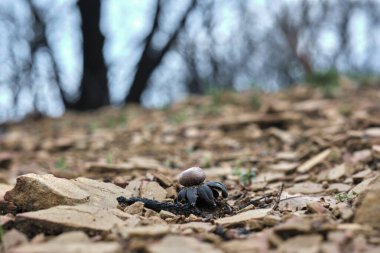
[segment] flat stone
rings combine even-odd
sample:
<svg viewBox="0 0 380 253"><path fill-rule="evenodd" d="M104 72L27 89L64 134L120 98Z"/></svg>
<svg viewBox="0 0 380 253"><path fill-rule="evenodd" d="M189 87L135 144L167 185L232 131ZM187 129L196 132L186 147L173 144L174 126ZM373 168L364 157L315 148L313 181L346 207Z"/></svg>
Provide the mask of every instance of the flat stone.
<svg viewBox="0 0 380 253"><path fill-rule="evenodd" d="M82 231L69 231L71 232L67 232L63 233L49 241L50 242L89 242L91 241L87 234L86 234Z"/></svg>
<svg viewBox="0 0 380 253"><path fill-rule="evenodd" d="M328 175L328 180L333 181L335 181L346 175L346 168L345 164L341 164L329 170Z"/></svg>
<svg viewBox="0 0 380 253"><path fill-rule="evenodd" d="M131 197L139 197L140 195L140 190L142 183L142 181L137 179L129 182L130 183L126 186L125 190L131 193Z"/></svg>
<svg viewBox="0 0 380 253"><path fill-rule="evenodd" d="M0 215L0 227L2 227L4 229L8 229L13 227L14 220L14 216L10 214L6 214L8 215Z"/></svg>
<svg viewBox="0 0 380 253"><path fill-rule="evenodd" d="M268 214L270 215L265 216L263 219L263 223L265 226L269 226L270 227L274 226L278 224L282 221L282 218L280 216L274 215Z"/></svg>
<svg viewBox="0 0 380 253"><path fill-rule="evenodd" d="M294 178L294 182L302 182L306 181L310 179L310 175L306 174L302 174L300 175L299 175Z"/></svg>
<svg viewBox="0 0 380 253"><path fill-rule="evenodd" d="M253 184L261 182L275 182L280 180L284 178L285 176L286 175L282 172L263 172L265 173L260 173L258 176L253 179Z"/></svg>
<svg viewBox="0 0 380 253"><path fill-rule="evenodd" d="M289 173L294 171L299 165L299 163L293 162L281 162L279 163L270 165L269 168L271 170L283 172Z"/></svg>
<svg viewBox="0 0 380 253"><path fill-rule="evenodd" d="M340 202L333 206L332 207L332 211L335 216L339 216L342 220L346 221L351 220L354 214L352 207L347 204L349 203L344 202Z"/></svg>
<svg viewBox="0 0 380 253"><path fill-rule="evenodd" d="M89 194L90 198L89 199L89 204L92 205L105 208L115 208L118 204L116 197L123 196L127 198L131 197L131 192L116 185L112 183L107 183L96 180L85 178L80 176L79 178L72 180L73 184Z"/></svg>
<svg viewBox="0 0 380 253"><path fill-rule="evenodd" d="M316 253L320 252L320 248L322 244L323 239L321 235L301 235L303 236L298 236L289 239L282 244L281 244L279 248L279 252L286 253Z"/></svg>
<svg viewBox="0 0 380 253"><path fill-rule="evenodd" d="M279 225L274 228L274 232L282 238L286 238L293 235L308 233L312 229L312 225L310 221L303 218L297 217L293 217L289 219L284 223Z"/></svg>
<svg viewBox="0 0 380 253"><path fill-rule="evenodd" d="M242 239L238 240L230 240L226 242L224 242L220 244L220 248L226 252L231 253L267 253L269 252L269 248L270 246L268 240L267 235L263 233L262 233L251 236L247 238Z"/></svg>
<svg viewBox="0 0 380 253"><path fill-rule="evenodd" d="M177 191L175 187L173 186L171 186L165 189L167 193L166 196L166 198L171 198L173 199L177 197Z"/></svg>
<svg viewBox="0 0 380 253"><path fill-rule="evenodd" d="M140 169L151 170L155 170L159 171L163 169L162 164L161 166L160 162L155 159L147 157L137 156L136 157L132 157L127 161L132 164L133 164L135 168Z"/></svg>
<svg viewBox="0 0 380 253"><path fill-rule="evenodd" d="M299 155L295 152L278 152L275 156L277 160L281 160L292 161L298 160Z"/></svg>
<svg viewBox="0 0 380 253"><path fill-rule="evenodd" d="M100 174L105 173L119 173L117 174L124 173L129 173L134 170L136 170L136 169L134 165L130 163L116 164L111 164L99 162L95 163L90 163L86 164L86 168L87 172L92 173L96 173Z"/></svg>
<svg viewBox="0 0 380 253"><path fill-rule="evenodd" d="M373 145L372 148L372 153L375 158L380 159L380 145Z"/></svg>
<svg viewBox="0 0 380 253"><path fill-rule="evenodd" d="M372 158L372 154L371 150L367 149L363 149L365 150L362 150L354 152L350 158L350 160L352 163L367 162L371 160Z"/></svg>
<svg viewBox="0 0 380 253"><path fill-rule="evenodd" d="M318 100L312 99L313 100L309 100L298 102L294 104L293 105L294 110L304 112L311 112L320 110L322 107L326 106L327 102L326 100L321 100L323 99Z"/></svg>
<svg viewBox="0 0 380 253"><path fill-rule="evenodd" d="M216 220L215 219L215 224L220 225L224 227L229 227L243 225L253 221L261 219L265 217L272 209L271 208L268 208L264 209L256 209L240 213L236 215L228 217L220 218Z"/></svg>
<svg viewBox="0 0 380 253"><path fill-rule="evenodd" d="M366 128L368 129L364 130L364 134L368 137L380 137L380 128L378 127L374 127L372 128Z"/></svg>
<svg viewBox="0 0 380 253"><path fill-rule="evenodd" d="M364 226L360 224L356 223L341 223L343 224L338 224L336 227L337 230L349 231L354 232L368 232L371 230L366 226Z"/></svg>
<svg viewBox="0 0 380 253"><path fill-rule="evenodd" d="M156 182L152 181L152 182L143 183L140 189L140 195L141 197L155 200L159 201L163 201L166 197L167 193L165 189L162 187Z"/></svg>
<svg viewBox="0 0 380 253"><path fill-rule="evenodd" d="M354 183L361 182L362 180L366 178L370 178L372 173L374 172L370 169L366 169L361 171L360 171L356 173L353 175L352 176Z"/></svg>
<svg viewBox="0 0 380 253"><path fill-rule="evenodd" d="M273 128L268 129L268 133L276 137L281 140L281 141L285 143L290 144L294 143L296 139L295 136L288 131L285 131L277 128L271 127Z"/></svg>
<svg viewBox="0 0 380 253"><path fill-rule="evenodd" d="M90 195L86 192L78 187L69 180L61 178L58 178L50 174L39 175L31 173L31 174L22 175L17 178L16 186L5 194L5 200L13 202L18 208L24 211L31 211L50 208L51 207L59 205L73 205L88 202Z"/></svg>
<svg viewBox="0 0 380 253"><path fill-rule="evenodd" d="M165 200L168 193L160 184L154 181L148 181L150 182L139 180L134 180L130 182L126 188L126 191L128 191L130 195L130 197L139 197L157 200L157 201L161 201Z"/></svg>
<svg viewBox="0 0 380 253"><path fill-rule="evenodd" d="M124 210L124 212L134 215L137 214L142 215L143 209L144 211L144 203L140 202L136 202L131 205L127 206Z"/></svg>
<svg viewBox="0 0 380 253"><path fill-rule="evenodd" d="M79 205L75 206L58 206L47 209L31 212L22 213L17 215L15 221L15 227L22 232L23 232L30 236L33 236L39 233L50 234L57 234L68 231L77 230L81 230L91 234L96 234L109 233L114 226L123 225L123 221L111 212L104 209L93 206L85 205Z"/></svg>
<svg viewBox="0 0 380 253"><path fill-rule="evenodd" d="M347 192L353 187L347 184L339 183L332 183L334 184L330 184L327 190L328 191Z"/></svg>
<svg viewBox="0 0 380 253"><path fill-rule="evenodd" d="M2 236L1 240L4 252L9 252L10 249L20 245L28 242L28 238L22 233L14 229L8 231Z"/></svg>
<svg viewBox="0 0 380 253"><path fill-rule="evenodd" d="M6 184L4 184L0 183L0 201L5 199L4 198L4 197L6 193L7 192L13 189L14 186Z"/></svg>
<svg viewBox="0 0 380 253"><path fill-rule="evenodd" d="M326 242L321 245L321 251L319 252L326 253L340 253L341 251L339 245L331 242Z"/></svg>
<svg viewBox="0 0 380 253"><path fill-rule="evenodd" d="M160 236L168 234L171 230L171 226L167 224L157 224L153 225L144 226L132 227L128 227L123 229L122 232L124 236L129 237L153 237Z"/></svg>
<svg viewBox="0 0 380 253"><path fill-rule="evenodd" d="M31 136L31 135L25 132L23 132L19 130L15 130L13 131L7 132L7 133L2 139L2 143L1 143L5 150L15 150L19 149L23 150L27 150L29 151L34 150L37 145L36 139L32 137Z"/></svg>
<svg viewBox="0 0 380 253"><path fill-rule="evenodd" d="M169 187L173 185L173 180L169 177L159 172L152 171L151 173L154 178L159 182L161 186L165 187Z"/></svg>
<svg viewBox="0 0 380 253"><path fill-rule="evenodd" d="M70 148L75 145L76 140L75 136L69 136L65 137L61 137L57 139L49 139L43 142L41 146L42 150L57 151L66 150Z"/></svg>
<svg viewBox="0 0 380 253"><path fill-rule="evenodd" d="M162 209L159 213L160 218L164 219L171 218L175 218L178 216L168 211L163 210Z"/></svg>
<svg viewBox="0 0 380 253"><path fill-rule="evenodd" d="M119 173L117 174L124 173L131 173L131 171L147 171L151 170L158 171L164 170L160 163L156 160L151 158L143 157L132 157L125 163L118 164L98 163L87 163L86 170L91 173Z"/></svg>
<svg viewBox="0 0 380 253"><path fill-rule="evenodd" d="M325 203L330 204L335 204L336 202L335 198L326 196L323 196L323 197L324 202L322 203L321 199L322 197L310 196L300 195L302 196L286 196L282 198L279 204L279 210L282 210L293 211L293 212L307 208L308 205L312 203L316 202L323 204Z"/></svg>
<svg viewBox="0 0 380 253"><path fill-rule="evenodd" d="M349 194L359 194L363 193L374 180L374 178L367 178L350 190Z"/></svg>
<svg viewBox="0 0 380 253"><path fill-rule="evenodd" d="M42 243L38 244L29 244L23 245L12 250L11 253L52 253L50 252L59 253L85 253L89 252L94 253L119 253L123 252L120 244L116 242L92 242L84 233L79 231L73 232L68 232L61 235L47 242Z"/></svg>
<svg viewBox="0 0 380 253"><path fill-rule="evenodd" d="M287 189L288 192L292 194L296 193L307 194L314 194L323 192L324 190L323 186L320 184L309 181L305 182L299 183L293 185L292 187Z"/></svg>
<svg viewBox="0 0 380 253"><path fill-rule="evenodd" d="M214 225L210 223L203 222L199 222L195 221L196 222L192 222L181 224L177 224L171 225L182 231L190 229L195 232L198 233L206 232L206 233L210 232L215 229L215 225Z"/></svg>
<svg viewBox="0 0 380 253"><path fill-rule="evenodd" d="M380 205L377 205L380 194L380 176L378 176L372 183L368 185L367 189L359 198L361 203L355 215L354 221L360 224L366 224L374 227L380 229Z"/></svg>
<svg viewBox="0 0 380 253"><path fill-rule="evenodd" d="M162 240L147 247L147 251L151 253L176 253L180 252L185 253L222 253L222 251L216 248L211 244L204 242L202 242L194 238L190 237L175 235L168 235Z"/></svg>
<svg viewBox="0 0 380 253"><path fill-rule="evenodd" d="M307 205L308 210L312 213L322 214L327 213L330 211L324 207L321 203L317 202L312 202Z"/></svg>

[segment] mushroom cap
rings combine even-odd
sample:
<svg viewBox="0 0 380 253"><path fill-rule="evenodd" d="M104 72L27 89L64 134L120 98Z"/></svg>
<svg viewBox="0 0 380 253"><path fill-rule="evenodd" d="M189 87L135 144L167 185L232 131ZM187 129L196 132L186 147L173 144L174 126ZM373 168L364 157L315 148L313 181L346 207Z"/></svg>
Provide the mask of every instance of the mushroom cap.
<svg viewBox="0 0 380 253"><path fill-rule="evenodd" d="M184 171L179 174L179 183L184 186L186 187L193 186L201 184L205 180L206 176L204 172L201 168L197 167L192 167Z"/></svg>

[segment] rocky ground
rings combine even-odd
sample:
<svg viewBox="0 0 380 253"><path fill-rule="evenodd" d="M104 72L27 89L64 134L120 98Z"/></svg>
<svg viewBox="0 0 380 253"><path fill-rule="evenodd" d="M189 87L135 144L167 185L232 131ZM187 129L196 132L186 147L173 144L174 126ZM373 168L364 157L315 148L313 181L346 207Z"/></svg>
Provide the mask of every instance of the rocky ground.
<svg viewBox="0 0 380 253"><path fill-rule="evenodd" d="M351 80L341 79L339 89L328 96L321 91L300 86L274 94L261 94L256 92L236 93L217 93L207 97L195 97L161 110L150 110L132 106L122 109L109 108L91 113L81 114L68 113L60 119L30 118L20 123L5 126L0 136L0 184L1 252L99 252L147 252L158 253L181 252L251 252L380 252L380 176L380 90L375 86L356 86ZM116 199L121 196L126 198L139 197L172 206L180 188L177 174L191 166L203 167L209 180L224 183L230 195L225 199L219 196L217 209L199 209L201 213L181 214L181 209L160 210L138 201L120 205Z"/></svg>

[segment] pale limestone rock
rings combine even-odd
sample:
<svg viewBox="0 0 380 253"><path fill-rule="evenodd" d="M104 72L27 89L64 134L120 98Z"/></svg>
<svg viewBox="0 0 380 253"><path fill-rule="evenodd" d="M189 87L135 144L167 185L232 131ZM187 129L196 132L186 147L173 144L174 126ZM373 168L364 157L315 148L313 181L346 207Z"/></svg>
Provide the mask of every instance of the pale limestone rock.
<svg viewBox="0 0 380 253"><path fill-rule="evenodd" d="M298 193L305 194L314 194L323 192L324 190L323 186L320 184L309 181L304 182L295 184L290 188L287 189L288 192L292 194Z"/></svg>
<svg viewBox="0 0 380 253"><path fill-rule="evenodd" d="M47 242L42 243L38 244L28 244L18 247L11 251L11 253L52 253L50 252L59 253L85 253L89 252L94 253L121 253L122 249L121 245L116 242L93 242L82 232L76 231L74 232L69 232L62 234L55 238Z"/></svg>
<svg viewBox="0 0 380 253"><path fill-rule="evenodd" d="M378 204L380 192L380 176L378 176L372 183L368 185L367 189L359 198L360 205L357 210L354 221L361 224L366 224L374 227L380 229L380 205Z"/></svg>
<svg viewBox="0 0 380 253"><path fill-rule="evenodd" d="M96 180L85 178L80 176L79 178L72 180L73 184L89 194L90 198L89 199L89 204L92 205L101 207L106 208L115 208L118 204L116 197L123 196L127 198L131 197L131 193L129 191L111 183L107 183Z"/></svg>
<svg viewBox="0 0 380 253"><path fill-rule="evenodd" d="M153 182L147 182L147 183L142 185L140 189L140 193L141 197L155 200L160 201L161 201L165 200L167 193L165 189L160 186L157 182L151 181Z"/></svg>
<svg viewBox="0 0 380 253"><path fill-rule="evenodd" d="M185 253L222 253L222 250L216 249L213 245L208 243L202 242L194 238L184 236L172 235L168 235L162 240L147 247L149 253L179 253L177 252Z"/></svg>
<svg viewBox="0 0 380 253"><path fill-rule="evenodd" d="M0 201L3 200L4 200L4 196L6 193L7 192L13 189L14 186L6 184L4 184L0 183Z"/></svg>
<svg viewBox="0 0 380 253"><path fill-rule="evenodd" d="M134 227L128 227L123 229L122 232L124 236L129 237L153 237L165 235L169 233L170 233L172 228L167 224L156 224L152 225Z"/></svg>
<svg viewBox="0 0 380 253"><path fill-rule="evenodd" d="M215 220L215 224L227 227L235 226L249 223L255 220L262 219L272 210L271 208L267 208L265 209L257 209L244 212L238 214L233 216L221 218Z"/></svg>
<svg viewBox="0 0 380 253"><path fill-rule="evenodd" d="M329 170L328 175L328 180L333 181L335 181L346 175L346 168L345 164L341 164Z"/></svg>
<svg viewBox="0 0 380 253"><path fill-rule="evenodd" d="M10 249L23 244L28 243L28 238L22 233L14 229L11 230L6 232L2 237L0 242L3 244L3 250L7 253Z"/></svg>
<svg viewBox="0 0 380 253"><path fill-rule="evenodd" d="M76 186L72 181L62 178L58 178L50 174L39 175L32 173L20 176L17 179L16 186L5 194L5 200L13 202L18 208L24 211L31 211L50 208L51 207L59 205L73 205L87 202L91 196L85 191Z"/></svg>
<svg viewBox="0 0 380 253"><path fill-rule="evenodd" d="M321 245L323 239L321 235L301 235L303 236L298 236L291 238L287 240L282 244L280 246L278 250L279 252L284 253L316 253L320 252Z"/></svg>
<svg viewBox="0 0 380 253"><path fill-rule="evenodd" d="M58 206L47 209L31 212L21 213L16 216L15 227L19 230L31 236L42 232L46 234L58 234L67 231L78 230L82 230L90 234L96 234L109 233L113 227L124 225L123 221L111 212L98 207L86 205L80 205L76 206Z"/></svg>
<svg viewBox="0 0 380 253"><path fill-rule="evenodd" d="M132 215L133 215L137 214L142 215L142 214L144 207L144 203L140 202L136 202L136 203L131 204L133 205L127 206L124 210L124 212L128 213Z"/></svg>

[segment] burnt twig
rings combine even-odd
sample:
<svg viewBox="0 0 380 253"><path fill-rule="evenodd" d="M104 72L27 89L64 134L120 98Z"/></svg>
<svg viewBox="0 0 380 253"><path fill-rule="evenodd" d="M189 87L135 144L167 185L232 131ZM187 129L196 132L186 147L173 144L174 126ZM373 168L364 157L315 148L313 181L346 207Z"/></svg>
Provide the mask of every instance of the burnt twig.
<svg viewBox="0 0 380 253"><path fill-rule="evenodd" d="M277 197L275 203L272 208L273 210L277 209L280 202L283 189L284 187L284 183L283 185L282 183L279 191L277 195Z"/></svg>
<svg viewBox="0 0 380 253"><path fill-rule="evenodd" d="M117 198L119 205L126 206L130 205L137 202L141 202L144 203L144 206L157 212L159 212L162 210L168 211L177 215L185 215L187 216L191 214L197 215L201 215L201 211L196 207L190 205L192 204L170 203L172 202L161 202L154 200L143 198L136 197L126 198L122 196L121 196Z"/></svg>

